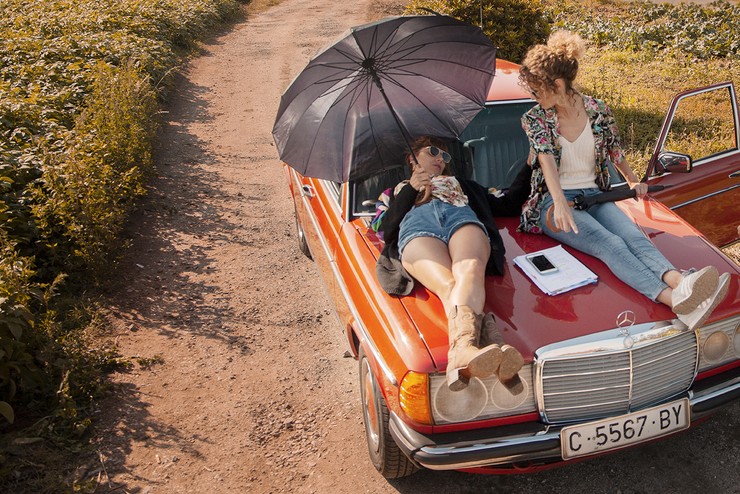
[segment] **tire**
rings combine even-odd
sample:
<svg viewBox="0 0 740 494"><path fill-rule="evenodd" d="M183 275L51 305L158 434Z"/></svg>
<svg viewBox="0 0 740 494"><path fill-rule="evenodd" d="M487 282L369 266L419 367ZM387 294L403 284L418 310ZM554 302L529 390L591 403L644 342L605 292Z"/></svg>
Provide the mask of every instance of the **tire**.
<svg viewBox="0 0 740 494"><path fill-rule="evenodd" d="M295 220L297 235L298 245L300 250L308 259L312 259L312 257L306 238L305 234L299 222L297 212L296 210L295 215Z"/></svg>
<svg viewBox="0 0 740 494"><path fill-rule="evenodd" d="M389 412L377 382L364 351L360 350L359 358L360 391L366 440L371 461L380 474L387 479L394 479L404 477L412 474L419 470L400 449L392 438L389 429Z"/></svg>

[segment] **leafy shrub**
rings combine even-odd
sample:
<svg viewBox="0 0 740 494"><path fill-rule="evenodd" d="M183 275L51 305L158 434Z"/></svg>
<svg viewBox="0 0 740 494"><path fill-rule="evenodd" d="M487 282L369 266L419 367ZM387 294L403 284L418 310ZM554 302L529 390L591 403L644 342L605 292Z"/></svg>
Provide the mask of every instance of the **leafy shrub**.
<svg viewBox="0 0 740 494"><path fill-rule="evenodd" d="M482 29L498 48L498 57L520 63L530 46L544 42L549 34L549 24L544 13L545 4L540 0L486 0L471 2L467 0L411 0L406 7L406 14L423 14L428 13L427 9L456 18L474 25L481 25L481 4L482 6Z"/></svg>
<svg viewBox="0 0 740 494"><path fill-rule="evenodd" d="M29 309L31 294L29 279L33 275L29 259L18 256L5 237L0 236L0 307L0 414L9 422L14 422L14 412L9 402L15 397L19 389L29 391L36 389L40 386L40 373L23 339L24 334L33 329L33 316Z"/></svg>
<svg viewBox="0 0 740 494"><path fill-rule="evenodd" d="M33 210L38 221L39 236L46 245L61 246L67 257L64 262L66 270L88 268L97 273L101 263L107 263L107 254L114 250L121 228L134 199L144 193L144 179L152 166L151 146L156 128L152 116L156 110L155 94L147 78L131 64L119 67L100 62L93 72L88 101L84 111L78 116L64 153L52 155L45 165L43 176L35 182L34 192L36 199Z"/></svg>
<svg viewBox="0 0 740 494"><path fill-rule="evenodd" d="M129 209L143 190L152 163L151 146L156 126L157 97L167 88L168 76L196 41L219 23L235 15L240 7L238 0L46 0L42 2L3 0L0 4L0 256L0 414L8 420L19 417L9 405L14 402L28 408L32 401L46 407L43 413L60 419L75 431L84 426L84 414L78 413L96 392L101 369L118 361L114 350L94 348L86 334L94 323L94 309L78 290L95 280L96 271L114 255L119 235ZM49 402L58 408L49 414Z"/></svg>

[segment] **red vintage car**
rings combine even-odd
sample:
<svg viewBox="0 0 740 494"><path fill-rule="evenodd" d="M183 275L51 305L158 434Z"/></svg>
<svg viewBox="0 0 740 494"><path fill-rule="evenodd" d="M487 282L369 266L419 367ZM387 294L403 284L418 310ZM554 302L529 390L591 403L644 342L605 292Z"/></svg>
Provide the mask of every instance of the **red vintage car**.
<svg viewBox="0 0 740 494"><path fill-rule="evenodd" d="M408 297L386 295L376 277L375 264L384 243L370 227L378 194L405 178L400 168L358 182L338 183L304 177L286 165L285 169L295 205L300 249L314 259L335 305L347 341L359 364L359 379L368 449L375 467L388 479L408 475L420 468L465 470L491 473L531 471L636 445L675 433L740 397L740 269L707 238L726 245L734 239L725 225L738 225L737 190L717 176L736 175L739 162L737 105L732 84L715 86L730 95L734 121L734 146L694 162L685 152L658 147L646 180L677 185L664 195L665 203L650 198L639 202L629 199L618 203L677 268L711 265L732 275L728 296L698 332L686 331L667 307L649 301L616 278L601 261L566 247L567 251L598 276L598 281L551 297L540 290L513 260L518 256L558 245L546 236L516 232L519 218L496 218L505 244L507 263L504 276L488 276L486 311L494 313L505 340L520 349L525 358L518 386L508 388L494 378L473 379L464 391L451 392L445 383L448 343L446 320L440 300L419 284ZM451 150L459 172L488 187L506 188L523 164L529 148L519 118L533 103L518 85L518 66L499 60L487 107L476 117ZM676 214L686 211L697 229ZM726 196L728 207L714 206Z"/></svg>

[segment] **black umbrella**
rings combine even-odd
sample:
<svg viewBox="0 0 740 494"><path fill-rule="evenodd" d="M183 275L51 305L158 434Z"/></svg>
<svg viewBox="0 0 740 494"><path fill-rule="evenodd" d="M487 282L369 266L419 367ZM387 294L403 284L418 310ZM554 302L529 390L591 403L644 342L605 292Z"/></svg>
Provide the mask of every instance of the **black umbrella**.
<svg viewBox="0 0 740 494"><path fill-rule="evenodd" d="M447 16L407 16L390 18L350 29L349 33L314 57L283 94L273 130L273 136L281 159L303 175L340 182L365 177L383 170L403 166L403 155L409 148L409 140L425 134L445 139L455 139L484 105L495 69L495 48L480 29Z"/></svg>

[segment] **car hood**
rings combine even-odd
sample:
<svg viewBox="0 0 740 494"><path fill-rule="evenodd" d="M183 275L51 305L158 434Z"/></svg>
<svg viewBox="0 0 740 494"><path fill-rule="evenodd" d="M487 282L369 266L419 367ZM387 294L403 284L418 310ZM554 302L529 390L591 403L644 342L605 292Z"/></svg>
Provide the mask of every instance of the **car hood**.
<svg viewBox="0 0 740 494"><path fill-rule="evenodd" d="M598 276L598 283L581 287L553 296L543 293L513 262L514 257L558 245L554 240L544 235L517 232L518 218L496 218L506 249L506 264L504 276L487 276L485 312L493 312L505 341L518 348L526 360L531 360L536 350L546 345L610 329L617 327L617 315L628 310L635 313L636 324L674 319L675 315L666 306L648 299L616 278L600 260L568 247L566 249ZM714 265L722 272L737 272L737 267L695 230L660 203L650 200L639 201L631 200L618 202L619 207L632 217L658 248L678 269L700 268L706 265ZM418 285L412 294L400 299L413 321L433 360L431 369L416 369L420 371L442 371L446 367L448 346L446 324L443 308L438 298ZM728 316L738 297L738 279L734 276L729 293L724 303L715 310L712 320Z"/></svg>

